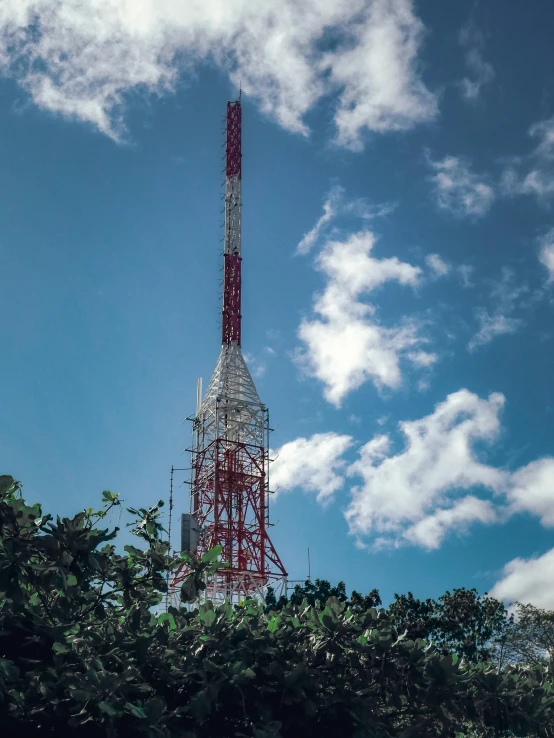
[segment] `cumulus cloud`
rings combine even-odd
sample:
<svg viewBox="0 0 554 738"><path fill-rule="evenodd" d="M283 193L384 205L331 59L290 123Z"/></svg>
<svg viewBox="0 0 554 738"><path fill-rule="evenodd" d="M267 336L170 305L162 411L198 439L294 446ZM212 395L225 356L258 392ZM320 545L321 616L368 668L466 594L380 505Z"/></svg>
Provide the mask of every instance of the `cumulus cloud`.
<svg viewBox="0 0 554 738"><path fill-rule="evenodd" d="M513 603L517 601L543 609L554 610L554 549L551 549L541 556L527 559L515 558L504 566L502 577L492 588L488 594L506 603Z"/></svg>
<svg viewBox="0 0 554 738"><path fill-rule="evenodd" d="M453 530L458 533L466 531L470 524L477 522L485 524L496 522L497 518L497 512L491 501L478 498L471 495L467 495L453 504L450 508L443 508L423 518L412 526L408 527L404 534L405 539L428 550L438 549L442 543L447 534Z"/></svg>
<svg viewBox="0 0 554 738"><path fill-rule="evenodd" d="M0 73L14 77L38 107L69 118L88 122L117 140L124 129L124 108L130 94L163 94L174 92L182 80L190 79L200 64L217 64L237 87L240 79L244 94L257 100L263 112L291 131L306 135L305 114L324 96L336 94L335 122L339 144L359 149L364 130L381 132L409 128L436 116L437 100L422 81L417 61L425 29L414 12L412 0L303 0L283 0L278 3L262 0L254 3L243 0L101 0L4 0L0 9Z"/></svg>
<svg viewBox="0 0 554 738"><path fill-rule="evenodd" d="M503 523L514 515L525 513L537 516L543 526L554 528L554 457L540 458L512 471L486 463L483 459L485 449L499 439L502 431L500 417L505 401L503 394L493 393L483 399L465 388L447 396L430 414L419 419L399 422L398 427L404 439L403 449L396 450L391 433L379 433L358 449L358 459L348 464L343 455L356 444L352 437L329 433L298 439L283 446L279 453L278 479L285 489L302 487L317 494L319 500L328 503L337 491L350 482L350 497L345 513L350 532L361 547L369 547L365 540L371 540L373 549L414 545L429 550L437 550L448 535L467 533L473 524L487 525Z"/></svg>
<svg viewBox="0 0 554 738"><path fill-rule="evenodd" d="M329 432L314 435L309 438L299 438L285 444L275 451L269 452L275 459L270 468L271 485L274 489L284 491L299 488L316 493L318 502L325 503L329 498L344 485L344 469L347 463L342 457L354 440L349 436Z"/></svg>
<svg viewBox="0 0 554 738"><path fill-rule="evenodd" d="M495 192L485 175L477 175L472 171L468 162L463 157L448 156L436 161L427 156L428 163L433 172L430 179L434 186L434 193L437 205L441 209L447 211L456 217L467 217L476 219L485 215L490 208L495 198Z"/></svg>
<svg viewBox="0 0 554 738"><path fill-rule="evenodd" d="M427 265L436 276L444 276L448 274L450 270L450 268L438 254L430 254L426 256L426 261Z"/></svg>
<svg viewBox="0 0 554 738"><path fill-rule="evenodd" d="M424 31L422 23L414 16L412 3L405 0L375 0L368 4L353 33L354 42L350 49L325 55L321 66L329 71L330 79L342 89L339 99L339 108L335 116L338 144L357 150L362 147L361 134L364 129L372 131L403 130L412 127L415 121L422 122L432 119L437 114L437 102L416 73L418 52ZM384 69L388 84L383 84Z"/></svg>
<svg viewBox="0 0 554 738"><path fill-rule="evenodd" d="M554 458L544 458L534 461L519 469L512 475L508 492L508 497L513 512L528 512L538 516L545 527L554 527Z"/></svg>
<svg viewBox="0 0 554 738"><path fill-rule="evenodd" d="M492 442L500 432L499 414L504 404L504 397L496 392L484 400L465 389L449 395L430 415L418 420L400 422L399 427L405 439L405 449L399 453L391 453L391 439L389 435L378 435L361 448L360 457L348 470L349 475L361 477L363 483L352 488L352 499L345 514L351 531L356 536L379 535L379 545L392 545L403 539L428 548L437 548L448 530L474 521L491 522L496 514L489 503L474 496L452 500L454 494L477 487L498 492L505 482L505 472L480 462L474 445L478 442Z"/></svg>
<svg viewBox="0 0 554 738"><path fill-rule="evenodd" d="M537 141L535 149L525 157L513 158L502 174L501 185L503 194L508 196L521 195L533 195L542 203L548 202L554 194L554 117L538 122L531 126L528 134Z"/></svg>
<svg viewBox="0 0 554 738"><path fill-rule="evenodd" d="M340 241L329 241L316 258L316 268L326 276L326 285L322 293L317 295L314 302L315 318L303 320L299 328L298 334L305 347L297 352L297 361L307 374L323 381L325 398L338 407L348 393L370 380L378 387L398 387L401 381L400 359L404 357L419 365L431 363L431 354L427 354L419 349L423 341L415 322L407 320L395 327L385 327L377 320L375 307L361 300L362 296L391 281L404 285L417 286L422 269L395 258L376 259L371 254L376 241L375 235L368 231L359 231Z"/></svg>
<svg viewBox="0 0 554 738"><path fill-rule="evenodd" d="M540 261L546 268L548 272L548 281L550 282L554 281L554 227L540 239L540 248L539 257Z"/></svg>
<svg viewBox="0 0 554 738"><path fill-rule="evenodd" d="M484 35L476 25L472 18L471 18L461 30L459 36L459 43L466 49L465 56L465 64L470 76L465 77L461 82L461 88L462 96L466 101L475 102L479 97L484 86L491 83L495 77L495 71L491 64L485 61L483 53L484 45Z"/></svg>

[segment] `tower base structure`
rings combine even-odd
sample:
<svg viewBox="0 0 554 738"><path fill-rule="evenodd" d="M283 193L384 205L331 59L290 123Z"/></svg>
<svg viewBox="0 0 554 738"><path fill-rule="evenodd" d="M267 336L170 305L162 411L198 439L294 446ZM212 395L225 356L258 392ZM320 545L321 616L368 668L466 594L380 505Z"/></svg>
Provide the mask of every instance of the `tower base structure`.
<svg viewBox="0 0 554 738"><path fill-rule="evenodd" d="M239 345L224 345L203 401L198 400L197 412L193 419L193 446L188 450L191 454L191 501L187 532L183 539L183 550L192 550L198 557L218 545L222 548L221 560L226 564L206 582L205 597L214 601L228 600L237 603L253 596L264 601L269 585L279 594L286 593L287 573L268 535L269 519L268 449L270 428L267 408L261 402ZM186 576L187 567L183 564L173 579L172 589L176 591Z"/></svg>

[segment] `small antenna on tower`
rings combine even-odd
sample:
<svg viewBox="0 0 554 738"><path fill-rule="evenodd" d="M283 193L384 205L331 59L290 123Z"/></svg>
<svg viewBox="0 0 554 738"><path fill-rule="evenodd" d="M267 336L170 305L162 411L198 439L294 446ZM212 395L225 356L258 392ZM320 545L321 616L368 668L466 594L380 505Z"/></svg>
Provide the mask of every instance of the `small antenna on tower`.
<svg viewBox="0 0 554 738"><path fill-rule="evenodd" d="M202 378L200 377L197 381L197 392L196 411L196 415L198 416L200 412L201 405L202 399Z"/></svg>
<svg viewBox="0 0 554 738"><path fill-rule="evenodd" d="M173 478L174 468L172 464L170 475L169 505L168 537L168 556L172 556L171 547L171 536L172 522L173 500ZM169 573L169 570L168 568L166 579L167 584L166 603L166 612L168 611L170 600Z"/></svg>

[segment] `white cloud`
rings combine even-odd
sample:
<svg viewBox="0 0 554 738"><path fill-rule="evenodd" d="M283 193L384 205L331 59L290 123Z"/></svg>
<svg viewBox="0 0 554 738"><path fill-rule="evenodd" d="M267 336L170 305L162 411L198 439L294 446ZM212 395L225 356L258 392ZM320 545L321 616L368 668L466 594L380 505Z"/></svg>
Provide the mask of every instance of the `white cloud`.
<svg viewBox="0 0 554 738"><path fill-rule="evenodd" d="M316 493L318 502L325 503L344 485L344 469L347 463L341 458L353 442L350 436L330 432L312 435L309 439L299 438L285 444L275 451L270 451L270 456L276 458L270 469L271 488L284 491L299 488Z"/></svg>
<svg viewBox="0 0 554 738"><path fill-rule="evenodd" d="M534 153L538 156L549 160L554 159L554 117L538 122L532 125L529 131L529 135L540 140Z"/></svg>
<svg viewBox="0 0 554 738"><path fill-rule="evenodd" d="M536 147L528 156L520 158L514 158L512 162L503 172L501 182L503 194L509 196L525 194L535 196L541 202L547 202L554 194L554 116L552 118L536 123L529 128L529 135L538 140Z"/></svg>
<svg viewBox="0 0 554 738"><path fill-rule="evenodd" d="M443 259L437 254L428 254L425 259L428 266L437 276L444 276L449 273L450 269L449 265L445 263Z"/></svg>
<svg viewBox="0 0 554 738"><path fill-rule="evenodd" d="M544 527L554 527L554 458L544 458L532 462L516 471L512 476L508 492L508 498L513 512L529 512L539 517Z"/></svg>
<svg viewBox="0 0 554 738"><path fill-rule="evenodd" d="M323 205L323 213L311 230L304 235L297 247L296 253L304 255L308 253L318 241L328 230L332 222L342 216L351 215L367 221L390 214L396 206L393 202L374 205L369 203L365 198L346 199L343 186L333 186L327 196Z"/></svg>
<svg viewBox="0 0 554 738"><path fill-rule="evenodd" d="M108 135L118 139L124 131L124 108L129 94L164 94L174 92L182 79L190 79L201 64L214 63L228 75L236 87L241 80L243 93L257 100L263 112L291 131L308 134L304 116L323 96L338 94L335 118L339 144L359 148L363 130L386 131L408 128L432 118L437 112L436 97L423 85L418 67L418 55L424 31L421 21L414 14L412 0L282 0L278 3L262 0L254 3L243 0L101 0L4 0L0 9L0 73L14 77L40 108L77 120L89 122Z"/></svg>
<svg viewBox="0 0 554 738"><path fill-rule="evenodd" d="M403 450L395 451L390 433L380 433L358 449L358 459L348 465L343 456L354 444L352 437L330 433L313 435L310 439L301 438L284 445L279 452L277 479L284 489L303 487L318 494L319 501L327 503L349 478L353 483L345 516L357 545L378 549L412 544L430 550L438 549L447 535L466 533L474 523L489 525L503 523L513 515L527 513L538 517L543 526L554 528L554 457L539 458L513 471L485 463L482 459L484 447L497 441L501 433L500 415L504 405L504 395L494 392L484 399L464 388L449 395L426 417L397 424L405 440ZM383 426L387 418L377 421Z"/></svg>
<svg viewBox="0 0 554 738"><path fill-rule="evenodd" d="M264 376L269 366L269 362L276 354L275 350L271 347L265 346L262 350L257 353L244 352L244 357L254 378L260 378Z"/></svg>
<svg viewBox="0 0 554 738"><path fill-rule="evenodd" d="M462 96L467 101L474 102L479 98L482 87L492 82L495 77L495 73L491 64L485 61L483 56L484 38L483 34L477 27L472 19L460 30L459 41L462 46L466 48L465 59L466 66L471 76L463 79L461 83Z"/></svg>
<svg viewBox="0 0 554 738"><path fill-rule="evenodd" d="M471 171L469 163L461 157L447 156L443 160L434 161L428 156L428 163L434 172L430 178L434 185L434 193L438 207L449 212L456 217L478 218L486 214L490 208L495 198L494 188L487 181L487 177L483 175L478 175Z"/></svg>
<svg viewBox="0 0 554 738"><path fill-rule="evenodd" d="M404 0L375 0L367 5L367 11L360 15L358 23L353 29L354 43L350 49L328 54L323 59L322 67L329 70L331 80L342 88L335 120L338 129L337 142L352 149L362 149L361 134L365 128L372 131L402 130L412 127L415 122L424 122L433 119L438 111L436 97L425 87L417 73L417 56L424 31L423 24L413 15L413 2Z"/></svg>
<svg viewBox="0 0 554 738"><path fill-rule="evenodd" d="M429 550L439 549L446 535L452 530L463 533L471 523L480 522L485 524L496 522L497 518L497 513L493 505L489 500L485 500L469 495L457 501L449 508L442 508L422 519L407 529L403 535L406 540Z"/></svg>
<svg viewBox="0 0 554 738"><path fill-rule="evenodd" d="M540 239L540 244L539 261L545 266L548 271L548 281L550 282L554 281L554 227Z"/></svg>
<svg viewBox="0 0 554 738"><path fill-rule="evenodd" d="M498 312L491 314L481 307L476 310L476 316L480 326L478 332L473 336L468 345L468 349L472 351L481 346L489 343L496 337L506 334L513 334L524 325L524 321L520 319L506 316Z"/></svg>
<svg viewBox="0 0 554 738"><path fill-rule="evenodd" d="M474 267L470 265L460 265L457 269L460 276L462 287L466 288L470 288L474 286L474 284L471 280L471 277L474 271Z"/></svg>
<svg viewBox="0 0 554 738"><path fill-rule="evenodd" d="M515 274L511 269L504 267L500 281L493 282L490 292L492 307L490 311L482 307L477 307L474 312L479 325L477 333L473 336L468 345L468 350L473 351L479 347L487 344L500 335L513 334L526 324L521 318L512 317L512 314L515 310L526 306L520 298L529 291L526 284L515 286L514 281ZM527 305L534 303L533 298Z"/></svg>
<svg viewBox="0 0 554 738"><path fill-rule="evenodd" d="M518 600L524 604L531 604L538 608L554 610L554 548L541 556L529 559L515 558L504 566L502 578L494 585L488 594L506 603L512 603Z"/></svg>
<svg viewBox="0 0 554 738"><path fill-rule="evenodd" d="M301 322L298 334L306 349L297 352L297 360L309 376L315 377L324 383L324 394L327 400L338 407L348 393L370 379L378 387L398 387L401 381L400 358L405 357L419 364L430 363L430 354L416 350L423 341L414 322L408 321L391 328L383 327L375 317L375 308L359 298L389 281L395 281L403 285L416 286L422 270L396 258L376 259L371 254L376 240L374 234L366 230L350 235L345 241L329 241L316 259L316 267L326 275L327 283L322 293L315 297L314 308L317 318Z"/></svg>
<svg viewBox="0 0 554 738"><path fill-rule="evenodd" d="M339 187L333 187L325 201L323 207L323 213L310 231L303 236L297 247L297 254L307 254L315 244L323 229L337 216L343 195L343 189Z"/></svg>
<svg viewBox="0 0 554 738"><path fill-rule="evenodd" d="M413 363L417 366L424 367L429 367L433 365L438 359L437 354L423 351L416 351L407 353L407 358Z"/></svg>
<svg viewBox="0 0 554 738"><path fill-rule="evenodd" d="M489 503L473 496L452 500L451 495L479 486L493 492L501 490L506 480L505 472L480 462L474 447L477 442L492 442L500 432L499 414L504 404L504 397L496 392L484 400L467 390L461 390L448 396L430 415L418 420L401 422L399 426L405 438L406 446L402 452L392 455L390 435L376 436L362 447L359 460L350 466L348 474L362 478L363 484L352 488L352 499L345 514L352 534L359 536L380 535L380 546L408 540L428 548L436 548L449 528L467 526L473 520L492 522L495 513Z"/></svg>

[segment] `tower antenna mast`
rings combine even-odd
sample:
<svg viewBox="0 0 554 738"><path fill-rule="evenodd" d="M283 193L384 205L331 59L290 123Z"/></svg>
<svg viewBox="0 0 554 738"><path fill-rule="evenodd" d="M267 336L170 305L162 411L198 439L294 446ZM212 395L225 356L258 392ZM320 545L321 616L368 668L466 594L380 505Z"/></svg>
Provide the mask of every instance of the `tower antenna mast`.
<svg viewBox="0 0 554 738"><path fill-rule="evenodd" d="M241 315L242 211L241 185L242 171L242 111L240 95L238 100L227 102L226 129L225 208L223 257L224 263L221 352L214 372L203 399L199 388L196 414L193 419L193 444L191 450L191 498L190 513L181 515L181 549L200 555L218 545L222 546L222 559L228 566L217 570L207 583L206 596L213 600L239 601L252 596L264 598L268 585L286 592L287 573L268 534L269 523L269 418L267 409L260 399L242 353ZM182 565L174 577L172 588L176 590L186 574L186 566Z"/></svg>

